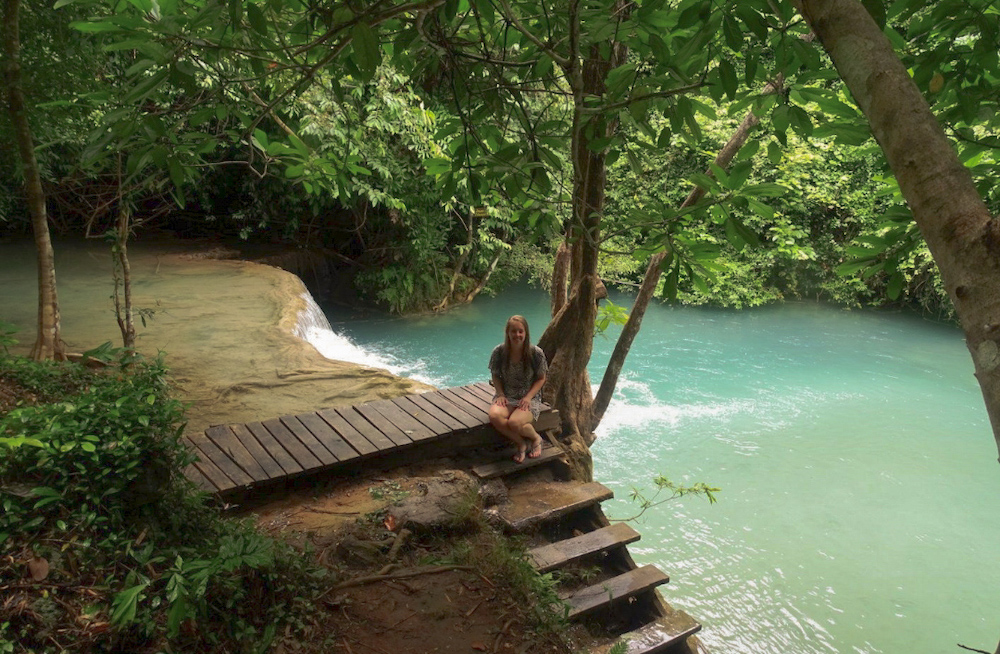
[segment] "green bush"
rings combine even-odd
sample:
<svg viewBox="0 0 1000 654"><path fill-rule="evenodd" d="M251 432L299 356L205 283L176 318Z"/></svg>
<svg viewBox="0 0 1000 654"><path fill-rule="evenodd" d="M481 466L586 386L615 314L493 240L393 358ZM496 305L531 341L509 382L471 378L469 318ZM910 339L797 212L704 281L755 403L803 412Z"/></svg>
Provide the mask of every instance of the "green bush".
<svg viewBox="0 0 1000 654"><path fill-rule="evenodd" d="M17 644L25 652L158 651L266 651L277 635L303 637L312 603L328 584L326 569L317 569L304 555L256 531L246 522L224 520L181 473L193 457L180 439L183 422L182 406L170 396L162 361L129 360L96 372L73 364L38 363L0 356L0 380L40 399L0 414L0 540L7 556L0 563L0 579L12 591L11 601L0 606L0 653Z"/></svg>

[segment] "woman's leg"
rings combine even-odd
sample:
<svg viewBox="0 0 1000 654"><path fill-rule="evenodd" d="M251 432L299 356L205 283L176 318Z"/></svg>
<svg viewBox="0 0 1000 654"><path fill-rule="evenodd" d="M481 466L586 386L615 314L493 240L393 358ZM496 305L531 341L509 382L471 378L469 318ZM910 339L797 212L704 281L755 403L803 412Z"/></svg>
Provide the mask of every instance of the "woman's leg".
<svg viewBox="0 0 1000 654"><path fill-rule="evenodd" d="M511 414L507 422L509 428L516 433L524 441L528 458L536 458L541 454L542 440L540 436L534 428L532 423L533 417L532 412L519 409L515 409Z"/></svg>
<svg viewBox="0 0 1000 654"><path fill-rule="evenodd" d="M518 462L523 461L527 448L524 438L520 435L520 431L512 428L510 424L510 418L512 414L512 407L504 407L494 404L490 406L489 414L489 418L492 425L501 436L515 444L518 449L517 455L513 458Z"/></svg>

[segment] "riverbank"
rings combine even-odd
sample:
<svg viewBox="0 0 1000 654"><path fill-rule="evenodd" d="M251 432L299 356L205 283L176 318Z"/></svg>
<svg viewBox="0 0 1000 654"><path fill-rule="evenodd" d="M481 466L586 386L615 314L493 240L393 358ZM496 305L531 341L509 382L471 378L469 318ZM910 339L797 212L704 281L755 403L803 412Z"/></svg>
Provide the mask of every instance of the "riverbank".
<svg viewBox="0 0 1000 654"><path fill-rule="evenodd" d="M130 248L135 306L146 312L145 326L138 325L138 350L149 357L163 351L177 397L187 404L188 430L200 431L211 425L251 421L401 395L428 387L420 383L393 375L387 371L325 358L311 345L294 334L301 312L306 308L306 288L298 277L276 267L244 261L218 259L221 250L213 244L162 239L134 243ZM63 338L71 351L82 352L106 342L120 343L110 297L113 291L111 262L107 248L97 243L56 242L57 278L61 305ZM19 329L14 353L26 353L33 339L37 289L31 241L0 243L0 307L0 320L14 323Z"/></svg>

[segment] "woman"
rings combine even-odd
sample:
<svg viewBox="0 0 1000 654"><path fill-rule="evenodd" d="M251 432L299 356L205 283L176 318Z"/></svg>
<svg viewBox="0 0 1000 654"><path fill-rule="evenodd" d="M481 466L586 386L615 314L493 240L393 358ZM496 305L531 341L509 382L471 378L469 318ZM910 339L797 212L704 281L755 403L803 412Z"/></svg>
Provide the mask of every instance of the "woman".
<svg viewBox="0 0 1000 654"><path fill-rule="evenodd" d="M540 391L545 382L547 367L545 356L541 349L531 344L528 325L524 317L515 314L506 322L504 342L496 346L492 352L489 363L495 394L489 413L490 422L501 435L515 444L518 449L512 460L521 464L525 457L536 458L541 454L542 440L531 423L537 418L541 408Z"/></svg>

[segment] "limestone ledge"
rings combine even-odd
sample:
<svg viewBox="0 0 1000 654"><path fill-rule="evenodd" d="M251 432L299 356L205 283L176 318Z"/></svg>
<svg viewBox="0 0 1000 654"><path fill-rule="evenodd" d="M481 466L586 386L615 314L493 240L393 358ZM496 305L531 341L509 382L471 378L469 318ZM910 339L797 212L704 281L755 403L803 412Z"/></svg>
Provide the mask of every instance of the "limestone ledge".
<svg viewBox="0 0 1000 654"><path fill-rule="evenodd" d="M298 276L269 265L240 261L203 261L197 265L231 267L260 282L259 302L271 307L264 313L275 316L274 320L250 330L238 329L246 338L219 354L230 359L221 367L233 373L221 376L198 365L199 358L194 351L189 355L175 351L169 362L178 381L181 398L191 403L188 408L189 430L203 430L211 425L249 422L336 406L356 404L433 389L426 384L394 375L385 370L325 358L315 347L294 334L300 314L307 308L303 297L307 290Z"/></svg>

